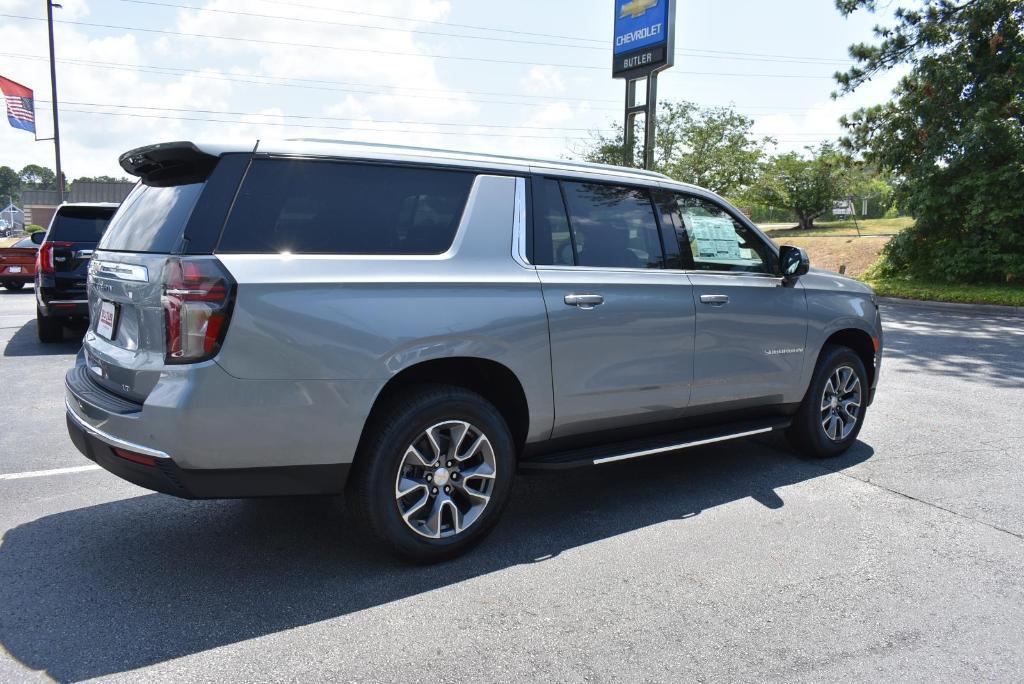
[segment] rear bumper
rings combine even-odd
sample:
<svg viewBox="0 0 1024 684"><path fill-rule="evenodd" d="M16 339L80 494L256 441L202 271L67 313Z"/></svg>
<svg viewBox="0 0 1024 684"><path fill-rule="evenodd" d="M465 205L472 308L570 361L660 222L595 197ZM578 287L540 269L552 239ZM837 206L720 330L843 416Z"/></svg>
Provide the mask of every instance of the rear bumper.
<svg viewBox="0 0 1024 684"><path fill-rule="evenodd" d="M242 388L214 364L160 380L145 403L136 403L114 394L93 380L80 353L76 366L65 375L65 393L68 431L80 452L117 476L149 489L187 498L222 498L340 493L344 488L351 460L339 452L339 442L322 415L308 403L293 408L284 401L290 394L275 384L273 393L256 392L259 386L248 383ZM116 448L146 457L140 464L117 455ZM254 402L247 405L245 389L255 393ZM337 416L340 407L331 404L327 408Z"/></svg>
<svg viewBox="0 0 1024 684"><path fill-rule="evenodd" d="M34 273L22 273L14 274L6 272L2 272L0 275L0 283L5 282L28 283L32 283L34 280Z"/></svg>
<svg viewBox="0 0 1024 684"><path fill-rule="evenodd" d="M181 468L170 458L158 451L125 442L90 426L77 415L69 402L67 407L66 422L70 438L81 453L109 472L127 481L147 489L188 499L208 499L311 495L327 495L340 493L347 476L348 464L204 470ZM118 455L114 447L127 450L147 458L131 460Z"/></svg>

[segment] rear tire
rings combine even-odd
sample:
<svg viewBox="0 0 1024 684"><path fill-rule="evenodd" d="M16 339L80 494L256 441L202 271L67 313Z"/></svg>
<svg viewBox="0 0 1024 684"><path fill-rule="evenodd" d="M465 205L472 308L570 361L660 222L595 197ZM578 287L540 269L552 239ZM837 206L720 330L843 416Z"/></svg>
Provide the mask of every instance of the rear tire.
<svg viewBox="0 0 1024 684"><path fill-rule="evenodd" d="M357 528L381 549L412 562L431 563L455 557L479 543L494 527L508 499L515 470L515 446L506 422L496 408L480 395L460 387L441 385L424 385L408 389L401 398L382 408L368 426L346 487L345 505Z"/></svg>
<svg viewBox="0 0 1024 684"><path fill-rule="evenodd" d="M39 340L44 343L57 343L63 341L63 322L59 319L43 315L41 311L37 308L37 331Z"/></svg>
<svg viewBox="0 0 1024 684"><path fill-rule="evenodd" d="M846 451L856 440L865 419L869 389L868 378L861 358L849 347L828 345L822 350L808 390L787 432L787 438L798 453L807 457L824 458L836 456Z"/></svg>
<svg viewBox="0 0 1024 684"><path fill-rule="evenodd" d="M3 284L6 289L11 291L15 291L20 290L24 287L25 283L17 281L5 281Z"/></svg>

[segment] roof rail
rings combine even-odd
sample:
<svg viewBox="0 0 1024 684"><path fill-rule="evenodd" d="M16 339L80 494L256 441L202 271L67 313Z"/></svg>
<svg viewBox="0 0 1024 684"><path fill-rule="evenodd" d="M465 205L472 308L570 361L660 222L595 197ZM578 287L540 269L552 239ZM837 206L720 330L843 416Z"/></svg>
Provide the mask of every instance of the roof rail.
<svg viewBox="0 0 1024 684"><path fill-rule="evenodd" d="M595 169L611 169L622 172L662 179L671 180L667 175L658 172L628 167L571 160L527 157L483 152L437 148L388 143L378 143L341 139L315 138L287 138L287 142L295 142L348 145L373 148L463 155L528 164L534 163L551 164L573 167Z"/></svg>

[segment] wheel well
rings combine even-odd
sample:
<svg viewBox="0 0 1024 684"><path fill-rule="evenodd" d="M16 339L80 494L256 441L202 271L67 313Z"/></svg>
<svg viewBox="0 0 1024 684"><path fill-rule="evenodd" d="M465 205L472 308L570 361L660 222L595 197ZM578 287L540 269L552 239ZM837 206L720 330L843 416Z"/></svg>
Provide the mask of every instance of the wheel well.
<svg viewBox="0 0 1024 684"><path fill-rule="evenodd" d="M853 350L862 360L869 379L869 386L874 382L874 362L875 354L874 343L871 336L863 330L852 328L838 331L834 333L826 340L825 345L844 346Z"/></svg>
<svg viewBox="0 0 1024 684"><path fill-rule="evenodd" d="M492 403L503 416L511 432L517 451L521 452L525 444L529 426L528 406L525 391L515 374L507 367L497 362L480 358L454 357L423 362L402 370L388 381L377 397L365 424L370 425L377 413L395 397L412 386L426 384L442 384L463 387L479 394Z"/></svg>

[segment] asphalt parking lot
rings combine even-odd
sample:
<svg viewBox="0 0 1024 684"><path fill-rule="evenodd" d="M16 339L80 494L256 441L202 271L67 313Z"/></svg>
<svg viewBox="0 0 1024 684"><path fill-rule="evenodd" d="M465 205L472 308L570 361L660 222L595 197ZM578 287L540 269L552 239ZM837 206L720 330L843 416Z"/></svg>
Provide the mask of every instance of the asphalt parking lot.
<svg viewBox="0 0 1024 684"><path fill-rule="evenodd" d="M842 458L818 463L797 458L776 441L736 442L587 471L521 478L497 532L468 557L434 567L404 567L369 553L346 531L336 501L326 499L189 502L147 492L88 466L65 435L62 378L79 345L70 334L64 344L44 347L36 341L32 291L0 294L0 681L110 679L114 680L577 681L780 680L1022 680L1024 670L1024 319L897 306L885 308L887 353L880 392L856 447Z"/></svg>

